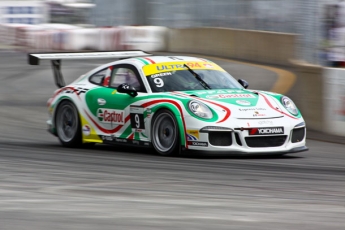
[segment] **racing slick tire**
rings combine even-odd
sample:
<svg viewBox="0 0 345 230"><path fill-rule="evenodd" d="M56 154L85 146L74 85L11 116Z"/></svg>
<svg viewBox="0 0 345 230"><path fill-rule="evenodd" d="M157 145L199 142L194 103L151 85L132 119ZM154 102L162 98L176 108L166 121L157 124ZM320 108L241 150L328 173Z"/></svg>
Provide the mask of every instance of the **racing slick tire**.
<svg viewBox="0 0 345 230"><path fill-rule="evenodd" d="M62 145L68 147L81 147L82 145L82 137L81 132L79 115L77 110L75 106L72 102L66 100L66 101L61 102L57 109L55 122L56 132L57 130L57 135Z"/></svg>
<svg viewBox="0 0 345 230"><path fill-rule="evenodd" d="M163 109L158 111L153 118L151 131L152 129L151 135L152 145L156 152L163 156L175 156L180 154L181 149L180 142L180 138L178 125L175 117L173 113L167 109Z"/></svg>

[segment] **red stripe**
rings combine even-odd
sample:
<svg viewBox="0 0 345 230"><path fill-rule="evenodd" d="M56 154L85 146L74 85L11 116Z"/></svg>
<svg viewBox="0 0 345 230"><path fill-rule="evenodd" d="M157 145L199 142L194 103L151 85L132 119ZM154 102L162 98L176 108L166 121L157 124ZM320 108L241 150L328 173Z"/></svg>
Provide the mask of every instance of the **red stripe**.
<svg viewBox="0 0 345 230"><path fill-rule="evenodd" d="M270 107L274 110L283 114L286 116L287 116L293 119L299 119L297 118L285 113L285 112L279 110L273 106L270 102L267 97L264 97L266 96L260 93L257 94L261 95L264 99L265 101L269 106Z"/></svg>
<svg viewBox="0 0 345 230"><path fill-rule="evenodd" d="M180 105L176 102L172 100L164 99L160 99L158 100L150 101L143 104L140 106L147 107L151 105L164 102L173 104L174 105L177 107L181 115L181 117L183 124L184 131L185 135L187 133L186 130L185 120L184 119L182 109ZM187 142L186 140L185 147L188 148Z"/></svg>
<svg viewBox="0 0 345 230"><path fill-rule="evenodd" d="M145 57L143 58L151 62L151 64L155 64L155 63L152 59Z"/></svg>
<svg viewBox="0 0 345 230"><path fill-rule="evenodd" d="M230 117L231 113L230 109L225 106L222 105L214 102L212 101L206 100L201 98L197 98L197 100L199 100L207 102L215 105L220 107L226 111L226 114L222 120L216 122L216 123L220 123L225 121L226 120ZM186 94L181 93L177 92L173 92L173 94L182 96L195 99L195 97L192 97Z"/></svg>

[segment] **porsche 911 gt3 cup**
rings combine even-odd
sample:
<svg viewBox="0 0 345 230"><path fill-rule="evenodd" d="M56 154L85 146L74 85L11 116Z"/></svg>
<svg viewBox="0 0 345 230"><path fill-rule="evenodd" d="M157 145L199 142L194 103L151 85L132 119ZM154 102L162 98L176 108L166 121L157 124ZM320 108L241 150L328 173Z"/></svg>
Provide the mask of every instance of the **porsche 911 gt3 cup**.
<svg viewBox="0 0 345 230"><path fill-rule="evenodd" d="M41 59L51 60L56 84L59 88L48 101L48 109L50 117L47 122L49 131L58 137L62 145L72 147L90 143L119 144L152 148L161 155L173 155L185 150L192 150L216 153L251 155L260 154L282 154L306 151L306 126L301 114L291 99L276 93L247 89L248 83L241 79L237 81L228 73L214 62L202 58L181 56L152 56L142 51L117 51L113 52L61 53L29 54L29 64L38 65ZM61 60L72 59L89 59L92 58L112 58L121 59L98 67L81 76L69 85L65 85L61 70Z"/></svg>

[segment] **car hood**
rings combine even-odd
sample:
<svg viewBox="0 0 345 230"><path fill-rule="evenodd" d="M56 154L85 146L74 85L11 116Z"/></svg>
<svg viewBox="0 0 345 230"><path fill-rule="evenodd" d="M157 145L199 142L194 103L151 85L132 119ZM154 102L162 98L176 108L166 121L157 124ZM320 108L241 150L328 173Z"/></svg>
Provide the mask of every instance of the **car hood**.
<svg viewBox="0 0 345 230"><path fill-rule="evenodd" d="M237 89L239 90L213 90L191 91L186 91L183 93L189 96L208 104L216 110L224 110L224 108L230 109L231 117L236 118L252 119L275 118L281 117L283 116L279 102L270 95L261 91L257 91L247 90Z"/></svg>

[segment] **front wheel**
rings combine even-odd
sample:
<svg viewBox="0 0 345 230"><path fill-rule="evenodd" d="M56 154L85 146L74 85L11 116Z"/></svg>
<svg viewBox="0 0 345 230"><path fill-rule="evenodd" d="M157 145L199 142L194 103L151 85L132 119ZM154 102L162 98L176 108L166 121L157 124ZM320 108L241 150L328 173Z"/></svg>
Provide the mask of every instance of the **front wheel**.
<svg viewBox="0 0 345 230"><path fill-rule="evenodd" d="M154 117L152 123L152 133L151 137L153 148L154 146L155 151L162 155L167 156L171 156L179 154L180 143L179 136L179 131L178 127L177 122L173 113L168 110L159 110Z"/></svg>
<svg viewBox="0 0 345 230"><path fill-rule="evenodd" d="M63 101L59 106L57 109L55 124L57 132L57 135L59 139L62 144L63 145L67 147L77 147L81 146L82 142L81 136L80 121L78 112L76 108L72 102L68 101Z"/></svg>

